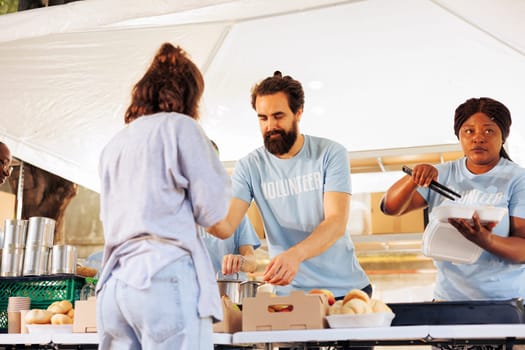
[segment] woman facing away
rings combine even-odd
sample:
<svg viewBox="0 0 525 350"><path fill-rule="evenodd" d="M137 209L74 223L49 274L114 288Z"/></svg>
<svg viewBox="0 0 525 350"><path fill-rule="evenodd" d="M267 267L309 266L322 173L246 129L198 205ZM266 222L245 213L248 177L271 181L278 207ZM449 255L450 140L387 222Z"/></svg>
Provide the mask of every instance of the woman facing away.
<svg viewBox="0 0 525 350"><path fill-rule="evenodd" d="M231 190L229 178L209 140L198 123L198 106L204 87L203 75L181 48L165 42L158 50L148 70L133 88L131 102L125 114L126 127L119 131L104 148L100 158L101 198L100 214L103 224L105 241L102 272L97 287L97 323L101 349L213 349L212 320L222 318L222 310L213 268L205 246L196 231L196 224L209 228L225 217Z"/></svg>

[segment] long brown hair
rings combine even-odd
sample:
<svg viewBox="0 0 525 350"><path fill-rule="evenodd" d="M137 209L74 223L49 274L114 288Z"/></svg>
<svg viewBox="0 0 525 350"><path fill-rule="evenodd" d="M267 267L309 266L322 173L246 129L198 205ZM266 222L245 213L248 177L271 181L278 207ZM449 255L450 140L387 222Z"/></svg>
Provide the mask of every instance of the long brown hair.
<svg viewBox="0 0 525 350"><path fill-rule="evenodd" d="M132 91L131 102L125 113L125 123L127 124L142 116L162 112L178 112L199 120L198 105L204 89L204 79L199 69L190 59L184 50L178 46L174 46L169 43L164 43L158 50L150 66L145 74L135 85Z"/></svg>

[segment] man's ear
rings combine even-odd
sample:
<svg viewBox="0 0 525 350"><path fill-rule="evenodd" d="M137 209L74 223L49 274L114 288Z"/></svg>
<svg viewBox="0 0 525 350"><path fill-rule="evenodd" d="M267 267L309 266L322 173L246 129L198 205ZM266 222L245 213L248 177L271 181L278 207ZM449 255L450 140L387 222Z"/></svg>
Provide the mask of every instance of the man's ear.
<svg viewBox="0 0 525 350"><path fill-rule="evenodd" d="M299 108L295 115L295 118L298 123L301 120L303 112L303 108Z"/></svg>

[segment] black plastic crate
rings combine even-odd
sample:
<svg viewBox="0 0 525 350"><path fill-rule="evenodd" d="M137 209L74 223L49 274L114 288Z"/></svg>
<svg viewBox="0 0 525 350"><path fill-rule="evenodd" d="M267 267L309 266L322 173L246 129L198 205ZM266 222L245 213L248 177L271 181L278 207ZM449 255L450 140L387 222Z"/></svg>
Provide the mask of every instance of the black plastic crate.
<svg viewBox="0 0 525 350"><path fill-rule="evenodd" d="M490 300L468 301L441 301L425 302L403 303L389 303L388 305L394 313L395 317L392 322L392 326L431 325L449 325L472 324L514 324L525 323L525 312L522 298L507 300Z"/></svg>
<svg viewBox="0 0 525 350"><path fill-rule="evenodd" d="M8 324L7 314L8 298L15 296L27 297L31 298L31 308L46 309L52 302L63 300L69 300L73 305L75 300L79 300L81 290L85 283L85 278L79 276L67 275L34 276L18 277L0 277L0 333L7 331L7 322Z"/></svg>

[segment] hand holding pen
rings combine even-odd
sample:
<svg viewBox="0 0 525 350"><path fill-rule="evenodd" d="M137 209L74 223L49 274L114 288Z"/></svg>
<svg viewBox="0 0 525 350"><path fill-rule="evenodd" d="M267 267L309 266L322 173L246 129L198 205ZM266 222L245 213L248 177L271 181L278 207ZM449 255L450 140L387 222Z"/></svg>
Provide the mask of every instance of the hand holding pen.
<svg viewBox="0 0 525 350"><path fill-rule="evenodd" d="M434 180L434 178L437 178L437 173L436 169L432 166L428 167L435 171L433 172L429 172L422 176L420 175L416 178L414 180L418 185L422 186L426 186L449 199L454 201L457 198L461 198L460 194ZM411 176L413 175L412 169L404 165L402 168L403 172Z"/></svg>

